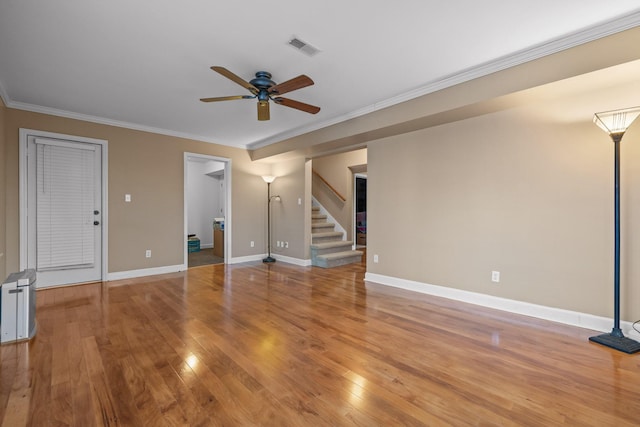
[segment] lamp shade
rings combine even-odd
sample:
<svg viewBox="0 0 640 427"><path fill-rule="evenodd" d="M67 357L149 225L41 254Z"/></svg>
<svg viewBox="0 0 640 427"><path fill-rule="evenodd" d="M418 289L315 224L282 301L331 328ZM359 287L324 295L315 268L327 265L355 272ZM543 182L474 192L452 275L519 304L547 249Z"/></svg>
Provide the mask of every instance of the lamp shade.
<svg viewBox="0 0 640 427"><path fill-rule="evenodd" d="M271 183L277 178L274 176L262 176L263 180L267 183Z"/></svg>
<svg viewBox="0 0 640 427"><path fill-rule="evenodd" d="M594 114L593 122L610 135L623 134L627 129L640 114L640 107L634 107L632 108L603 112Z"/></svg>

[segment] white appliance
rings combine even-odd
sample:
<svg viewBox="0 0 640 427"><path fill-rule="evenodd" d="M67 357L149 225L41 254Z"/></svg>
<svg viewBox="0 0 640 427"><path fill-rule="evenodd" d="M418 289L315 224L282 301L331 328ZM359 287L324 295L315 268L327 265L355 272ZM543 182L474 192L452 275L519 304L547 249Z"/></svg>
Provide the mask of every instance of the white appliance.
<svg viewBox="0 0 640 427"><path fill-rule="evenodd" d="M23 271L10 274L1 286L0 299L0 343L18 341L31 339L35 335L36 329L35 315L36 307L36 273L34 269L28 269Z"/></svg>

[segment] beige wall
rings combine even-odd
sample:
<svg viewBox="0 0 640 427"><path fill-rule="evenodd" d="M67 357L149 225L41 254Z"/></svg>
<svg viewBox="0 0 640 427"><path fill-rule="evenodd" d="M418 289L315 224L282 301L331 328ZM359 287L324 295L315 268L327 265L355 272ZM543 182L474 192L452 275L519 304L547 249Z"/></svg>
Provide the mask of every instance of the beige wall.
<svg viewBox="0 0 640 427"><path fill-rule="evenodd" d="M263 254L266 250L265 187L261 175L270 172L271 165L252 162L245 150L190 140L58 117L8 108L5 113L6 156L2 164L6 166L6 186L0 186L1 191L6 190L6 247L11 249L6 251L7 271L17 271L19 267L19 188L18 184L19 166L19 128L25 128L108 140L108 217L109 223L108 272L116 272L183 264L183 184L183 152L190 152L223 157L232 159L232 257L241 257ZM304 240L304 235L293 232L286 236L295 249L292 253L299 254L298 240ZM304 172L304 162L288 166L287 174L294 177ZM145 249L152 249L153 258L147 259L144 255ZM124 203L124 194L132 194L132 203ZM297 188L291 190L291 195L299 193ZM250 248L250 241L255 241L255 248Z"/></svg>
<svg viewBox="0 0 640 427"><path fill-rule="evenodd" d="M305 215L307 211L306 206L311 204L305 194L305 159L301 158L282 162L273 165L273 173L277 178L272 185L272 195L279 195L281 200L272 202L272 254L278 254L299 259L308 259L309 248L305 243L305 239L300 237L311 232L305 229ZM289 242L289 248L276 247L276 241ZM266 183L264 197L266 201ZM300 198L300 204L297 203Z"/></svg>
<svg viewBox="0 0 640 427"><path fill-rule="evenodd" d="M353 192L354 182L353 173L350 167L367 164L367 149L361 149L355 151L322 157L318 158L314 158L312 162L313 168L316 171L334 187L347 201L343 201L338 197L316 176L313 177L312 184L312 191L313 195L331 214L340 225L345 229L347 234L346 239L353 240Z"/></svg>
<svg viewBox="0 0 640 427"><path fill-rule="evenodd" d="M590 122L594 111L590 107L576 112L584 101L598 99L599 92L576 98L555 98L459 122L373 142L368 145L368 272L602 316L613 316L613 145L608 136ZM623 215L622 318L631 321L640 318L640 202L640 121L627 132L622 142L622 211ZM501 282L497 284L490 281L492 270L501 271ZM379 264L372 263L373 254L379 254ZM618 108L630 107L624 102Z"/></svg>
<svg viewBox="0 0 640 427"><path fill-rule="evenodd" d="M7 275L6 270L5 256L6 250L6 228L5 197L5 173L6 169L5 164L5 121L6 109L1 97L0 100L0 255L0 280L4 281Z"/></svg>

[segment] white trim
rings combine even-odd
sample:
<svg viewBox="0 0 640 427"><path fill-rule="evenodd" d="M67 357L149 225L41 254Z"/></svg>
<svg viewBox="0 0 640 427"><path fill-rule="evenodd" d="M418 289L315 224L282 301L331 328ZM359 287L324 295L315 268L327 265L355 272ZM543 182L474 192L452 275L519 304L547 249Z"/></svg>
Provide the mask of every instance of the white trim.
<svg viewBox="0 0 640 427"><path fill-rule="evenodd" d="M25 197L27 189L27 144L29 136L44 138L48 138L93 144L101 146L102 155L101 159L102 174L101 178L102 182L102 237L102 255L101 280L106 280L108 273L108 168L108 141L100 139L23 128L19 128L19 210L20 244L20 270L27 269L27 252L28 248L27 229L27 201Z"/></svg>
<svg viewBox="0 0 640 427"><path fill-rule="evenodd" d="M603 332L609 332L613 324L613 320L609 318L573 311L518 301L474 292L434 285L372 273L366 272L364 282L371 282L383 285L454 300L532 317ZM632 323L624 321L620 323L624 334L635 339L640 339L640 334L632 328Z"/></svg>
<svg viewBox="0 0 640 427"><path fill-rule="evenodd" d="M4 104L4 105L8 107L8 105L11 101L7 93L1 80L0 81L0 98Z"/></svg>
<svg viewBox="0 0 640 427"><path fill-rule="evenodd" d="M183 271L187 269L187 265L174 265L172 266L166 266L135 270L126 271L114 272L108 274L107 281L111 281L118 280L136 278L157 275L179 272Z"/></svg>
<svg viewBox="0 0 640 427"><path fill-rule="evenodd" d="M538 59L630 29L640 25L640 8L634 12L625 14L593 26L533 46L516 52L437 79L418 88L339 116L294 129L247 144L247 149L254 150L291 138L333 125L422 96L478 78L482 77Z"/></svg>
<svg viewBox="0 0 640 427"><path fill-rule="evenodd" d="M279 262L291 264L303 267L311 266L311 260L309 259L305 260L276 254L272 253L271 256L276 259L276 262ZM236 257L229 260L229 264L237 264L250 262L261 261L267 256L266 252L265 254L252 255L243 257Z"/></svg>
<svg viewBox="0 0 640 427"><path fill-rule="evenodd" d="M241 148L245 148L247 145L230 144L226 144L217 139L208 137L149 126L84 114L27 103L12 101L8 96L5 100L5 105L9 108L73 119L100 124L158 134L217 144Z"/></svg>
<svg viewBox="0 0 640 427"><path fill-rule="evenodd" d="M302 259L290 257L282 255L276 254L274 256L273 252L272 255L277 261L278 262L282 262L295 265L298 266L304 267L311 266L311 259Z"/></svg>
<svg viewBox="0 0 640 427"><path fill-rule="evenodd" d="M229 264L232 257L232 163L232 159L228 158L188 152L184 152L183 165L183 204L184 220L183 259L184 265L188 265L188 245L187 241L188 231L188 164L190 158L197 158L220 162L224 163L224 185L225 199L224 248L224 263Z"/></svg>
<svg viewBox="0 0 640 427"><path fill-rule="evenodd" d="M238 257L230 257L228 263L229 264L237 264L249 262L260 261L267 256L266 252L265 254L249 255L250 256Z"/></svg>

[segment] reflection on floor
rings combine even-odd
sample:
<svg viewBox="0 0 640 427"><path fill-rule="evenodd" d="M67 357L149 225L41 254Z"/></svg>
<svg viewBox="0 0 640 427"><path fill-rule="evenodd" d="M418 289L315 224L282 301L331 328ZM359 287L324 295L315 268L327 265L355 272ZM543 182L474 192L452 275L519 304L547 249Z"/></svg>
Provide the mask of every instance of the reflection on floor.
<svg viewBox="0 0 640 427"><path fill-rule="evenodd" d="M214 264L220 264L224 263L224 258L213 255L213 248L204 248L197 252L190 252L188 255L188 267L195 267Z"/></svg>

